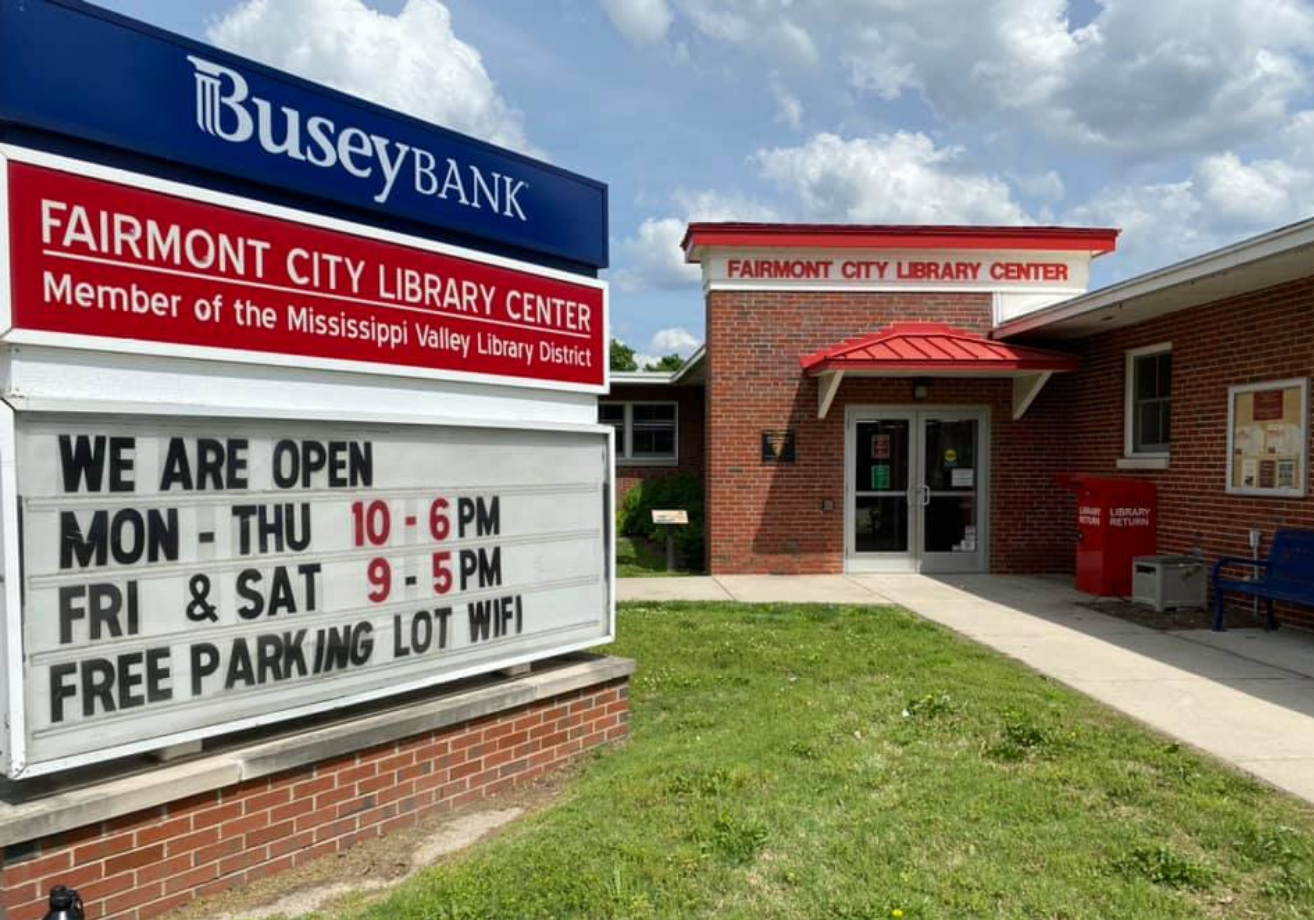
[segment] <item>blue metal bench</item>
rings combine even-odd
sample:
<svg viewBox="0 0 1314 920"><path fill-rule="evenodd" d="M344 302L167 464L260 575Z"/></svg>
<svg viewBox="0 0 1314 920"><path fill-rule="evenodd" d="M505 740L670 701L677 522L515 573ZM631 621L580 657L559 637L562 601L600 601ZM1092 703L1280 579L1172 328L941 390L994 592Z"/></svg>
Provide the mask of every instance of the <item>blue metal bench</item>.
<svg viewBox="0 0 1314 920"><path fill-rule="evenodd" d="M1224 557L1217 560L1212 569L1215 605L1214 631L1223 631L1224 593L1229 592L1248 595L1265 600L1268 627L1275 630L1278 626L1274 611L1274 602L1279 601L1314 606L1314 531L1284 530L1277 532L1267 560L1258 560L1239 557ZM1255 579L1228 578L1221 574L1226 566L1247 566L1259 571Z"/></svg>

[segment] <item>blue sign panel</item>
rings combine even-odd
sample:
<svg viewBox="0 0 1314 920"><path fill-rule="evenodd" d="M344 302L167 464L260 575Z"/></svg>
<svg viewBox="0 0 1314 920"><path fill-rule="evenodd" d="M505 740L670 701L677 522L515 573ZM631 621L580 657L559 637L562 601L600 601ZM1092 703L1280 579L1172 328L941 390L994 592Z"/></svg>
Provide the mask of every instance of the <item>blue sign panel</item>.
<svg viewBox="0 0 1314 920"><path fill-rule="evenodd" d="M0 0L0 120L66 135L406 219L600 268L607 265L607 186L541 162L405 116L232 55L73 0Z"/></svg>

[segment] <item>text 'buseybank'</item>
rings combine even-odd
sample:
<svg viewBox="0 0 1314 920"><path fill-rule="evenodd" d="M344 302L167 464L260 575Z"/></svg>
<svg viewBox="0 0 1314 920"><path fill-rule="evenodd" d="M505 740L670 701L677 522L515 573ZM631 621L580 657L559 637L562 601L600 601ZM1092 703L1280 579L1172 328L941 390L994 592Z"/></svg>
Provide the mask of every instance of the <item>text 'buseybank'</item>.
<svg viewBox="0 0 1314 920"><path fill-rule="evenodd" d="M187 55L194 69L197 126L205 133L231 143L256 142L267 154L284 156L323 169L339 168L356 179L373 181L377 190L371 197L376 204L387 203L399 179L405 176L417 194L523 222L528 220L520 198L529 186L526 181L465 163L348 125L339 125L323 115L304 116L300 110L252 95L247 81L239 72L196 56Z"/></svg>

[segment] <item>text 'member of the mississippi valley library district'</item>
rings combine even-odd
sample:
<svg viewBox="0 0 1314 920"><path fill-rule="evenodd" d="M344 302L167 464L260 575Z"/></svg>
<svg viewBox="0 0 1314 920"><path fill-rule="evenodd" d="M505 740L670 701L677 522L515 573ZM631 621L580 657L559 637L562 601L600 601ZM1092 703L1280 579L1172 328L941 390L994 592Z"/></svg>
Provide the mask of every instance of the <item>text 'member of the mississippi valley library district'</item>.
<svg viewBox="0 0 1314 920"><path fill-rule="evenodd" d="M28 232L16 236L15 283L19 325L52 331L96 334L98 326L130 320L136 337L206 346L244 348L585 383L599 381L604 302L599 287L381 240L335 232L116 183L64 174L32 164L10 163L10 191L13 225Z"/></svg>

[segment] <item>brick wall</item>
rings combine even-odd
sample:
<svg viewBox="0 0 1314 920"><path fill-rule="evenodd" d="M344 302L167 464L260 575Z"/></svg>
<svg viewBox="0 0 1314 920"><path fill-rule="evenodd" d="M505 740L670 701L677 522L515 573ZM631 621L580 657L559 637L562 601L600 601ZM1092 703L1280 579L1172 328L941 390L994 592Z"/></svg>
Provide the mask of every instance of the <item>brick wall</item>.
<svg viewBox="0 0 1314 920"><path fill-rule="evenodd" d="M1081 472L1142 477L1157 483L1159 496L1159 546L1164 552L1188 552L1199 546L1210 559L1222 554L1249 556L1247 533L1252 527L1263 530L1265 549L1278 527L1314 528L1314 498L1262 498L1227 495L1225 491L1228 387L1235 385L1314 375L1314 279L1308 279L1174 314L1062 346L1082 355L1082 369L1067 382L1070 425L1067 437L1070 465ZM1171 468L1161 471L1117 471L1117 460L1123 456L1125 351L1164 342L1172 343ZM1294 608L1284 612L1288 621L1314 629L1314 610Z"/></svg>
<svg viewBox="0 0 1314 920"><path fill-rule="evenodd" d="M676 402L678 406L678 463L674 465L650 466L637 466L618 463L616 473L616 499L619 503L634 485L645 480L662 478L677 473L686 473L702 477L704 462L704 389L700 386L684 386L625 384L613 384L610 394L599 399L599 403L632 401L649 402Z"/></svg>
<svg viewBox="0 0 1314 920"><path fill-rule="evenodd" d="M1232 496L1225 494L1227 390L1232 385L1314 375L1314 279L1307 279L1078 341L1036 343L1079 354L1083 364L1077 374L1055 376L1021 421L1012 422L1009 381L932 379L928 405L988 405L992 419L991 570L998 572L1070 572L1075 550L1075 502L1054 480L1056 473L1075 472L1146 477L1158 483L1160 496L1159 545L1164 552L1188 552L1199 546L1208 557L1248 554L1247 533L1253 526L1264 531L1266 547L1278 527L1314 528L1314 498L1285 499ZM844 411L849 404L911 404L911 383L905 379L845 379L826 421L816 421L817 382L800 374L798 357L851 337L874 332L894 322L937 321L981 332L989 330L989 297L969 294L717 292L708 294L707 465L710 567L713 572L825 573L842 571L844 539ZM1125 350L1166 341L1173 342L1172 466L1166 471L1119 471L1116 465L1123 452ZM796 430L798 462L793 465L762 465L760 457L761 430L788 427ZM1288 622L1314 629L1314 612L1294 608L1283 611ZM821 510L825 499L833 500L834 511Z"/></svg>
<svg viewBox="0 0 1314 920"><path fill-rule="evenodd" d="M624 737L628 730L628 683L622 679L324 762L201 795L48 838L7 847L0 877L0 919L37 920L46 914L46 893L57 883L79 888L92 920L145 920L204 896L263 878L417 822L420 818L488 797L551 771L592 748Z"/></svg>
<svg viewBox="0 0 1314 920"><path fill-rule="evenodd" d="M844 570L844 408L851 404L910 404L910 379L845 379L825 421L816 420L818 382L802 376L799 357L846 339L878 331L893 322L935 321L982 333L990 328L991 297L983 294L715 292L707 300L709 548L711 572L832 573ZM1049 488L1055 474L1066 469L1060 440L1053 437L1054 425L1061 424L1065 409L1053 392L1043 392L1022 422L1012 422L1010 380L932 379L928 405L977 405L990 407L992 428L992 570L1004 572L1064 571L1072 567L1071 551L1060 551L1073 526L1064 513L1070 502ZM762 430L793 427L797 441L797 463L765 466L759 457ZM833 500L834 511L822 511L825 499Z"/></svg>

